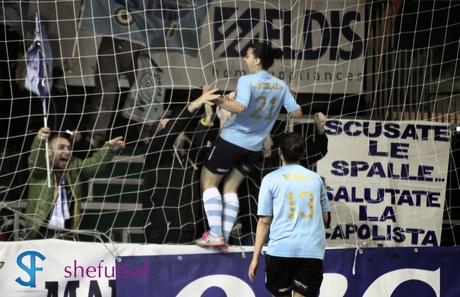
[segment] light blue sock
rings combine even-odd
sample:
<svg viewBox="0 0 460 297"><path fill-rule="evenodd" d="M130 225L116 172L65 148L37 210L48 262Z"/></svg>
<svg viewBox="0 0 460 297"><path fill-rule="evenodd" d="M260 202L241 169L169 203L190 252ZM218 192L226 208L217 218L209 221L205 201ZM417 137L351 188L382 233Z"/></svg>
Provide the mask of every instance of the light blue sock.
<svg viewBox="0 0 460 297"><path fill-rule="evenodd" d="M222 236L222 214L223 210L221 194L217 188L208 188L203 193L203 202L205 211L210 228L213 235L218 236Z"/></svg>
<svg viewBox="0 0 460 297"><path fill-rule="evenodd" d="M223 228L224 238L227 243L229 239L230 238L230 234L237 218L239 210L239 202L238 197L236 193L226 193L223 197L224 206L223 207Z"/></svg>

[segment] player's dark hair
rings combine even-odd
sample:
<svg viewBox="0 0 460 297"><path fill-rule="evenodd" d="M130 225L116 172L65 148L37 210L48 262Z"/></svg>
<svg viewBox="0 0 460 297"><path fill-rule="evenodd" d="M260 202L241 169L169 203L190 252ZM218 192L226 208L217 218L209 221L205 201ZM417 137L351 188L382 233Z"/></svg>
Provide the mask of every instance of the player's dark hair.
<svg viewBox="0 0 460 297"><path fill-rule="evenodd" d="M299 135L295 133L288 133L281 137L279 146L283 157L286 162L291 163L298 163L300 159L301 159L305 152L305 140Z"/></svg>
<svg viewBox="0 0 460 297"><path fill-rule="evenodd" d="M268 70L273 64L274 63L274 59L279 58L281 58L283 54L282 50L278 48L275 49L271 47L272 46L267 43L253 43L251 46L252 50L253 48L253 53L255 57L260 59L262 67L264 70Z"/></svg>

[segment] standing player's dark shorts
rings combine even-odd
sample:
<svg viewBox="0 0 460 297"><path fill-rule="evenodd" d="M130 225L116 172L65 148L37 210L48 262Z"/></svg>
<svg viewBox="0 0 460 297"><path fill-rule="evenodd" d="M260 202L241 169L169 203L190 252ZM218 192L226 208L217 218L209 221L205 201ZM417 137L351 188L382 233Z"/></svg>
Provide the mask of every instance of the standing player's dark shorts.
<svg viewBox="0 0 460 297"><path fill-rule="evenodd" d="M204 164L207 169L213 173L219 175L224 175L230 172L233 168L237 168L243 175L247 175L254 166L260 159L262 155L261 151L256 152L245 149L229 142L219 137L218 137L215 142Z"/></svg>
<svg viewBox="0 0 460 297"><path fill-rule="evenodd" d="M265 282L266 288L274 296L283 296L290 295L292 290L307 297L317 297L323 278L323 260L308 258L292 258L271 256L267 254L265 258L266 284Z"/></svg>

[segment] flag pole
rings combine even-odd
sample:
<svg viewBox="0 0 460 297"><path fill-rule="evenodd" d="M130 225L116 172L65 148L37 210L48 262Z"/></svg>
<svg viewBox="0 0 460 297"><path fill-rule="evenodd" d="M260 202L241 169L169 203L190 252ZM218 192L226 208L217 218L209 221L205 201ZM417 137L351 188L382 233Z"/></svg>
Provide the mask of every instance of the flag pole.
<svg viewBox="0 0 460 297"><path fill-rule="evenodd" d="M47 177L48 187L50 188L52 187L51 180L51 173L49 155L49 140L47 137L45 140L45 156L47 173ZM46 128L48 127L47 118L47 107L45 98L41 98L42 102L43 114L44 127Z"/></svg>
<svg viewBox="0 0 460 297"><path fill-rule="evenodd" d="M44 127L48 128L47 118L48 116L48 111L45 96L49 95L51 87L48 76L49 74L48 67L46 59L52 57L47 57L46 51L47 41L43 37L44 32L42 32L38 11L35 16L35 35L33 43L26 51L27 73L25 83L26 88L40 97L42 101ZM51 179L51 172L49 156L49 141L47 137L45 140L45 157L47 173L47 179L48 187L52 188Z"/></svg>
<svg viewBox="0 0 460 297"><path fill-rule="evenodd" d="M49 138L45 138L45 158L46 162L47 176L48 188L52 188L51 179L51 172L49 156ZM48 116L48 111L46 101L47 100L43 97L41 98L42 102L43 115L44 127L48 128L47 118ZM41 39L43 38L42 34L40 21L38 13L36 13L36 29L40 34ZM43 62L46 66L46 59L45 50L43 50L42 53ZM45 66L43 70L44 70L44 78L48 78L47 67ZM49 84L46 84L47 90L46 90L49 95L50 93L50 88ZM42 61L40 61L40 64L42 64Z"/></svg>

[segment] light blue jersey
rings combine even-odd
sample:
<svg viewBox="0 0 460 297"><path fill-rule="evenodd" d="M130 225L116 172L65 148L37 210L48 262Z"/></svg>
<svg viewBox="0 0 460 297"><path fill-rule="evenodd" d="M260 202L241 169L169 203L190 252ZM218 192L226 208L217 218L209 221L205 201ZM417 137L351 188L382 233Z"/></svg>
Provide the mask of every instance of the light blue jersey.
<svg viewBox="0 0 460 297"><path fill-rule="evenodd" d="M274 256L323 259L326 245L325 232L322 213L331 211L323 182L318 174L299 165L293 165L286 165L265 176L262 182L259 194L258 211L258 216L272 216L267 254Z"/></svg>
<svg viewBox="0 0 460 297"><path fill-rule="evenodd" d="M259 71L259 72L241 77L238 82L236 96L236 101L246 106L246 110L240 114L234 115L228 121L221 132L220 137L231 143L251 151L260 151L264 140L269 134L277 118L282 106L290 113L294 111L299 107L285 82L273 76L266 71Z"/></svg>

